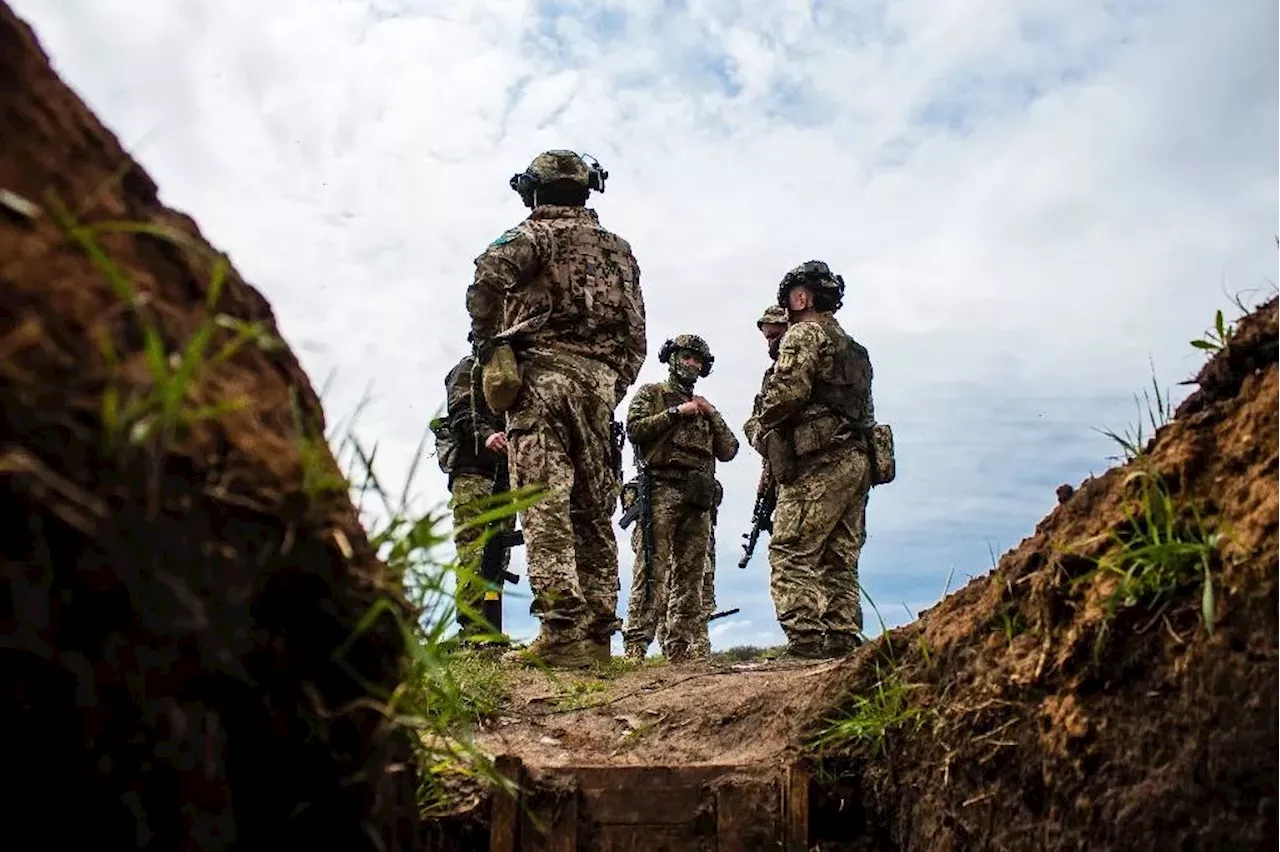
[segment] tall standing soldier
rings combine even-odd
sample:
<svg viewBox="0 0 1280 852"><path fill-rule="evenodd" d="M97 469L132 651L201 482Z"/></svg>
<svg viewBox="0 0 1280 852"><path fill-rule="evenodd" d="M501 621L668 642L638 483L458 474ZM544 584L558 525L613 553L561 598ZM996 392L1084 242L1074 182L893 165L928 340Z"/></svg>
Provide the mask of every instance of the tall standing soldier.
<svg viewBox="0 0 1280 852"><path fill-rule="evenodd" d="M451 369L445 379L447 411L443 427L456 447L447 471L453 515L453 538L460 562L465 570L459 577L455 592L460 637L465 643L490 632L489 627L478 621L485 589L479 572L482 549L477 546L484 529L467 525L484 507L483 501L494 494L495 484L507 474L506 437L498 418L489 408L480 393L473 393L471 376L474 362L473 355L467 354ZM503 549L502 566L504 572L509 564L510 551ZM513 519L507 517L499 526L501 531L511 528Z"/></svg>
<svg viewBox="0 0 1280 852"><path fill-rule="evenodd" d="M538 155L524 172L512 176L510 185L532 211L526 219L497 238L476 260L475 279L466 294L477 358L482 367L484 392L494 411L505 412L512 487L544 486L549 494L522 514L532 600L530 610L541 622L539 637L522 654L556 667L582 667L609 658L610 636L621 626L616 611L619 582L617 550L610 519L620 486L619 464L612 438L613 412L634 382L646 355L645 314L638 264L628 241L600 226L597 212L585 206L591 189L603 192L608 172L571 151L553 150Z"/></svg>
<svg viewBox="0 0 1280 852"><path fill-rule="evenodd" d="M698 658L697 636L706 630L702 595L716 485L715 464L733 459L740 445L720 414L704 397L693 394L694 382L710 373L714 359L705 341L697 335L682 334L662 344L658 360L669 365L669 377L665 381L641 386L633 397L627 414L627 434L644 459L650 482L654 552L651 557L653 576L646 577L644 558L639 559L634 570L623 643L628 658L642 658L657 629L657 621L663 614L656 604L656 596L665 585L667 592L662 649L669 662L678 663Z"/></svg>
<svg viewBox="0 0 1280 852"><path fill-rule="evenodd" d="M757 418L770 469L778 485L778 498L770 543L771 591L779 621L789 641L789 654L803 659L845 655L860 644L862 623L857 565L865 537L865 507L871 483L871 431L875 424L872 394L872 367L867 350L848 335L833 316L842 305L845 282L822 261L807 261L788 272L779 285L778 305L788 308L791 324L781 339L773 374L765 382Z"/></svg>

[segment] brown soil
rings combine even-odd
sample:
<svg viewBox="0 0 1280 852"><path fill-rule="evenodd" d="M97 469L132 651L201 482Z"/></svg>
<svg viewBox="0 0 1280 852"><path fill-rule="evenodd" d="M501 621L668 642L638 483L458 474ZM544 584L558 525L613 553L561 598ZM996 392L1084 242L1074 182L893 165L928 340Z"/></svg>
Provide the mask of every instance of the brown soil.
<svg viewBox="0 0 1280 852"><path fill-rule="evenodd" d="M1108 614L1105 602L1116 581L1090 574L1093 558L1116 552L1110 533L1126 535L1125 509L1137 505L1134 462L1087 481L987 575L846 662L807 715L815 719L869 691L877 678L873 663L894 659L901 682L914 685L912 704L928 711L918 732L904 726L890 735L884 753L860 745L823 756L824 770L845 776L823 793L832 811L841 799L857 805L840 817L819 807L815 815L828 849L1274 849L1277 818L1277 305L1274 298L1240 323L1228 351L1215 355L1197 377L1198 388L1147 446L1150 466L1162 475L1184 522L1196 506L1206 527L1226 536L1212 565L1216 603L1212 636L1204 628L1198 579L1184 583L1164 600Z"/></svg>
<svg viewBox="0 0 1280 852"><path fill-rule="evenodd" d="M304 497L303 476L338 472L327 449L303 458L291 397L310 436L323 434L318 398L288 347L245 346L224 363L201 369L187 389L182 411L244 399L250 404L179 430L169 439L107 444L103 394L115 387L124 399L153 388L139 315L151 316L168 352L180 351L210 316L203 306L211 277L207 245L192 221L160 204L152 181L52 70L30 29L0 2L0 513L11 521L0 546L0 753L4 754L0 846L12 849L411 848L415 781L404 736L393 734L370 695L387 694L401 680L403 643L390 614L358 637L353 626L388 590L345 492L315 500ZM99 240L142 297L136 310L112 290L102 271L53 219L58 199L84 223L123 220L167 224L205 251L150 236L106 235ZM267 301L232 271L216 311L279 335ZM99 344L111 339L120 364L113 376ZM215 352L231 335L219 329L210 346Z"/></svg>
<svg viewBox="0 0 1280 852"><path fill-rule="evenodd" d="M727 665L648 665L611 679L560 672L550 675L537 670L511 673L512 698L502 714L485 725L479 736L480 745L490 753L518 755L527 766L644 765L734 765L766 767L779 765L803 728L799 711L830 676L837 662L819 663L767 663ZM590 684L599 690L585 692L573 684Z"/></svg>

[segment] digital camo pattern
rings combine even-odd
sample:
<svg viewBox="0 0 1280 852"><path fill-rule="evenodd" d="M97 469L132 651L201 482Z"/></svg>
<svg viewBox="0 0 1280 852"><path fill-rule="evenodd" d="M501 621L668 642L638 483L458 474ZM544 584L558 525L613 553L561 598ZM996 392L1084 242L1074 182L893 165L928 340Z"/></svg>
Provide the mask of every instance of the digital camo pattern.
<svg viewBox="0 0 1280 852"><path fill-rule="evenodd" d="M527 347L582 356L604 363L618 375L620 381L614 390L613 403L618 404L636 378L647 353L645 309L640 284L640 269L627 241L600 226L596 212L588 208L547 205L535 208L523 222L477 257L475 277L466 294L474 339L481 349L506 331L518 351Z"/></svg>
<svg viewBox="0 0 1280 852"><path fill-rule="evenodd" d="M711 416L686 416L674 413L668 413L668 409L690 400L693 396L669 377L666 381L643 385L637 389L628 408L626 428L630 440L638 446L649 467L695 469L714 477L715 461L726 462L732 460L738 452L739 442L718 411Z"/></svg>
<svg viewBox="0 0 1280 852"><path fill-rule="evenodd" d="M481 548L476 545L483 533L483 527L468 528L466 523L484 509L476 504L493 495L493 481L490 476L465 472L453 475L450 504L453 518L453 539L458 556L459 563L464 569L458 578L455 596L460 612L464 603L470 607L473 617L478 618L485 584L480 577ZM514 528L514 518L507 517L500 524L500 530L507 531ZM511 552L504 549L502 559L502 570L508 570ZM464 629L464 634L476 631Z"/></svg>
<svg viewBox="0 0 1280 852"><path fill-rule="evenodd" d="M689 658L697 642L700 621L705 633L702 596L710 534L710 511L686 505L681 482L655 480L652 489L652 509L654 552L652 560L651 601L644 601L644 563L642 542L638 529L633 532L633 547L636 557L628 606L628 619L623 631L624 647L630 655L641 654L657 636L661 624L661 645L664 656L675 663Z"/></svg>
<svg viewBox="0 0 1280 852"><path fill-rule="evenodd" d="M760 392L754 397L750 416L744 425L744 435L749 445L759 454L764 455L764 448L762 440L763 434L759 422L759 414L762 405L764 390L774 372L775 365L771 364L765 371L762 377Z"/></svg>
<svg viewBox="0 0 1280 852"><path fill-rule="evenodd" d="M787 485L780 485L769 548L770 570L770 589L779 622L789 641L798 645L814 645L829 642L851 643L863 627L858 580L858 560L866 539L865 514L869 481L869 461L860 448L847 444L801 462L796 480Z"/></svg>
<svg viewBox="0 0 1280 852"><path fill-rule="evenodd" d="M543 631L565 641L580 639L606 640L621 625L616 615L619 580L616 543L612 528L612 512L620 487L612 462L611 426L618 375L602 363L564 353L525 352L524 387L507 417L509 463L513 488L537 485L550 489L546 497L524 511L522 519L532 599L530 612L542 620Z"/></svg>
<svg viewBox="0 0 1280 852"><path fill-rule="evenodd" d="M795 323L784 333L774 371L764 384L757 421L761 434L775 429L796 447L795 476L790 482L778 485L778 498L770 542L771 592L780 624L792 643L799 645L851 644L862 623L857 567L865 536L865 507L870 484L870 468L863 437L856 432L862 417L872 417L870 364L865 350L848 338L832 316ZM836 425L824 432L810 428L801 442L801 429L823 420Z"/></svg>

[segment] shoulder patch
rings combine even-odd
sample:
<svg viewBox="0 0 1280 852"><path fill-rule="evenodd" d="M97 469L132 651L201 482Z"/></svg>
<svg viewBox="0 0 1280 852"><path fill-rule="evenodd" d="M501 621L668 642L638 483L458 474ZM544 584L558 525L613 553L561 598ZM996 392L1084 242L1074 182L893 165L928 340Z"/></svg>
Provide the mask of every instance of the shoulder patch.
<svg viewBox="0 0 1280 852"><path fill-rule="evenodd" d="M510 242L520 236L521 232L518 227L513 227L502 234L490 243L489 247L491 248L500 246Z"/></svg>

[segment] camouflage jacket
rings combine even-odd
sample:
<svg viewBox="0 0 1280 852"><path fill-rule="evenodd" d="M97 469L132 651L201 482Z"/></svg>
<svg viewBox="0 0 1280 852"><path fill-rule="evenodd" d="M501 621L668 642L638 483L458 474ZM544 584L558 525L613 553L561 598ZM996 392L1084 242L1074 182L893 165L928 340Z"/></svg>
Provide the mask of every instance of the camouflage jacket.
<svg viewBox="0 0 1280 852"><path fill-rule="evenodd" d="M793 323L783 335L772 374L765 380L756 421L761 434L780 429L795 436L802 426L828 421L831 425L820 430L834 433L837 440L865 440L864 431L874 424L874 408L871 391L872 369L866 350L846 334L832 315L824 314L815 319ZM815 440L820 444L832 439L834 435L828 434Z"/></svg>
<svg viewBox="0 0 1280 852"><path fill-rule="evenodd" d="M450 474L469 473L492 476L500 465L506 465L505 457L489 450L483 445L488 437L503 428L499 418L487 406L483 393L472 393L472 370L474 358L467 354L447 375L445 381L447 400L447 422L458 445L457 455Z"/></svg>
<svg viewBox="0 0 1280 852"><path fill-rule="evenodd" d="M640 285L640 269L627 241L600 226L596 212L585 207L540 206L518 225L502 234L475 260L476 273L467 293L467 307L478 352L502 334L517 351L528 348L581 356L603 363L619 375L615 404L620 401L635 380L646 356L646 313Z"/></svg>
<svg viewBox="0 0 1280 852"><path fill-rule="evenodd" d="M763 434L758 420L763 398L764 390L775 369L775 364L771 363L764 373L762 378L760 391L755 395L750 416L744 425L744 434L749 444L759 453L764 454L763 444L761 440Z"/></svg>
<svg viewBox="0 0 1280 852"><path fill-rule="evenodd" d="M628 437L638 448L648 464L655 469L698 469L710 474L714 471L716 461L727 462L736 457L740 444L719 412L709 416L688 416L672 413L669 409L693 398L676 383L669 379L663 382L647 384L638 388L629 405L626 425Z"/></svg>

